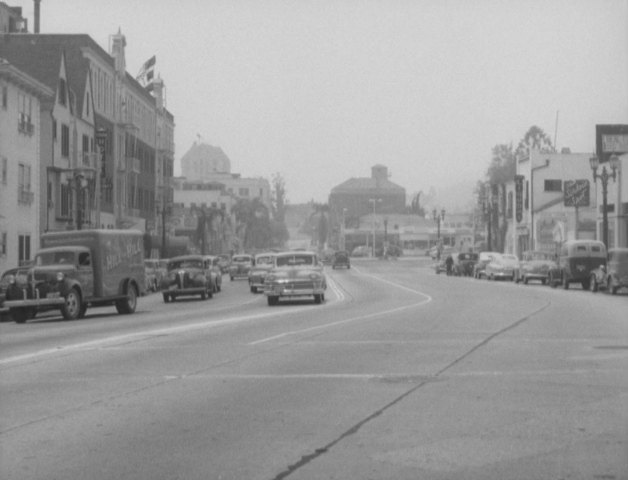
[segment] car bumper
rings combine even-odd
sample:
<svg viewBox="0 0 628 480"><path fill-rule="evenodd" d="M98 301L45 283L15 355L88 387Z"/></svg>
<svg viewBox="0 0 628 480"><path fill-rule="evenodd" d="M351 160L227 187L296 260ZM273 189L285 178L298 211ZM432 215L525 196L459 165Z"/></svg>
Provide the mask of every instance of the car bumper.
<svg viewBox="0 0 628 480"><path fill-rule="evenodd" d="M193 295L197 295L202 294L207 292L207 287L202 286L198 287L177 288L176 286L171 286L165 290L164 288L164 293L172 294L178 296Z"/></svg>
<svg viewBox="0 0 628 480"><path fill-rule="evenodd" d="M323 287L313 287L303 288L287 286L280 286L274 285L265 287L264 294L268 296L285 297L289 297L308 296L315 295L324 294L325 290Z"/></svg>

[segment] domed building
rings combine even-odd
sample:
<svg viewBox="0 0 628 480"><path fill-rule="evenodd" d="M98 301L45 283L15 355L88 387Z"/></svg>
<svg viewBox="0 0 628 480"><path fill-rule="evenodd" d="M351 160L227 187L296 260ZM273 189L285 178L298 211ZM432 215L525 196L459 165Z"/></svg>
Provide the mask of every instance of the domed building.
<svg viewBox="0 0 628 480"><path fill-rule="evenodd" d="M195 143L181 159L181 167L182 175L190 180L199 181L214 181L216 178L216 174L231 174L231 164L230 160L220 147L213 146L203 143Z"/></svg>

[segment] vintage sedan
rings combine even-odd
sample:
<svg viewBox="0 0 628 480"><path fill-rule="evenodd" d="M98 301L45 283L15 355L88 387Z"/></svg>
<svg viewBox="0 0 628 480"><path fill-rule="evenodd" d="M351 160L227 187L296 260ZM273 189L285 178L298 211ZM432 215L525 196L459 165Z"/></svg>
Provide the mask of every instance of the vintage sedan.
<svg viewBox="0 0 628 480"><path fill-rule="evenodd" d="M615 295L620 288L628 288L628 248L613 248L608 250L608 257L606 265L601 265L591 272L590 285L590 290L596 292L601 289Z"/></svg>
<svg viewBox="0 0 628 480"><path fill-rule="evenodd" d="M498 254L493 256L492 260L486 265L484 273L487 279L492 280L503 279L514 280L515 276L515 272L519 265L519 261L516 255L510 254Z"/></svg>
<svg viewBox="0 0 628 480"><path fill-rule="evenodd" d="M254 264L249 273L248 280L251 293L257 293L264 288L265 279L269 271L274 267L275 253L271 252L254 255Z"/></svg>
<svg viewBox="0 0 628 480"><path fill-rule="evenodd" d="M253 265L254 259L252 255L248 254L237 254L232 256L232 257L229 269L230 280L232 281L238 278L248 278L249 272Z"/></svg>
<svg viewBox="0 0 628 480"><path fill-rule="evenodd" d="M456 276L472 276L474 268L479 258L479 254L474 252L460 252L453 255L453 274Z"/></svg>
<svg viewBox="0 0 628 480"><path fill-rule="evenodd" d="M213 296L212 273L211 263L207 256L197 255L183 255L169 259L167 267L168 272L161 284L162 295L165 303L176 300L177 297L199 295L204 300Z"/></svg>
<svg viewBox="0 0 628 480"><path fill-rule="evenodd" d="M268 305L277 305L280 299L285 298L313 297L314 303L319 304L323 302L327 284L326 277L324 273L322 263L315 252L299 251L277 253L275 260L275 267L270 271L265 280L264 292L267 297Z"/></svg>
<svg viewBox="0 0 628 480"><path fill-rule="evenodd" d="M522 255L518 269L515 273L515 281L527 284L531 280L536 280L545 285L548 281L550 269L555 268L556 265L555 256L551 253L543 251L525 251Z"/></svg>
<svg viewBox="0 0 628 480"><path fill-rule="evenodd" d="M332 264L332 269L341 268L345 268L350 269L350 263L349 252L342 250L334 252L331 264Z"/></svg>
<svg viewBox="0 0 628 480"><path fill-rule="evenodd" d="M473 278L479 279L486 278L485 270L486 266L494 257L500 254L497 252L487 251L479 252L478 259L473 268Z"/></svg>
<svg viewBox="0 0 628 480"><path fill-rule="evenodd" d="M583 289L587 291L590 287L591 272L602 265L606 265L607 255L606 247L603 242L595 240L570 240L565 242L561 245L556 266L550 269L548 283L554 288L561 284L563 289L568 289L571 283L580 283Z"/></svg>

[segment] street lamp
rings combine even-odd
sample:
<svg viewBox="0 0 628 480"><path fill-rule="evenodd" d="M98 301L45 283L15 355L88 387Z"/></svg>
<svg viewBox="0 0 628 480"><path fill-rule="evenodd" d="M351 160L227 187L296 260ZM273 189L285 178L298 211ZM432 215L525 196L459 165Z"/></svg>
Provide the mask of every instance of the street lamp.
<svg viewBox="0 0 628 480"><path fill-rule="evenodd" d="M616 173L619 167L619 157L614 154L609 157L609 164L612 172L610 174L607 170L606 165L603 165L601 174L596 173L601 161L597 156L590 157L589 159L594 182L599 178L602 186L602 196L603 206L602 210L603 218L603 229L602 227L603 242L608 249L608 215L607 208L608 204L607 200L608 192L607 190L608 186L608 181L611 177L615 182L616 178Z"/></svg>
<svg viewBox="0 0 628 480"><path fill-rule="evenodd" d="M373 206L373 218L371 223L372 231L372 237L373 241L372 248L372 256L375 257L375 222L376 208L376 204L382 202L382 198L370 198L369 201Z"/></svg>
<svg viewBox="0 0 628 480"><path fill-rule="evenodd" d="M437 226L437 243L440 244L440 238L441 222L444 221L445 215L445 209L441 209L440 215L437 209L433 209L432 216L432 217L435 222Z"/></svg>

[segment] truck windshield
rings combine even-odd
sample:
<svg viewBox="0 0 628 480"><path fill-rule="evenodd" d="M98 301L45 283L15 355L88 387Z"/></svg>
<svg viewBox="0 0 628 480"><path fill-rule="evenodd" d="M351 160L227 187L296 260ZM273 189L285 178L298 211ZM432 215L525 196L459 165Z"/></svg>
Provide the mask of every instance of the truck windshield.
<svg viewBox="0 0 628 480"><path fill-rule="evenodd" d="M74 252L60 252L42 252L37 255L35 260L35 264L39 266L51 265L66 264L70 264L70 265L74 263Z"/></svg>

